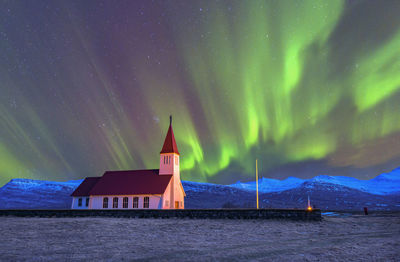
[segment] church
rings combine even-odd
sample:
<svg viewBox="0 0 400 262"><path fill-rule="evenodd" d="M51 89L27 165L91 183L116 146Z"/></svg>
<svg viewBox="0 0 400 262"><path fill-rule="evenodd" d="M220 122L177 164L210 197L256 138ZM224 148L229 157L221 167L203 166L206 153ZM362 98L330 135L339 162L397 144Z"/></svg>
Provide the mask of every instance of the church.
<svg viewBox="0 0 400 262"><path fill-rule="evenodd" d="M160 155L160 160L159 169L137 170L107 171L100 177L87 177L72 194L72 209L184 209L184 197L186 196L180 178L180 163L179 154L172 127L172 117L170 117L170 124Z"/></svg>

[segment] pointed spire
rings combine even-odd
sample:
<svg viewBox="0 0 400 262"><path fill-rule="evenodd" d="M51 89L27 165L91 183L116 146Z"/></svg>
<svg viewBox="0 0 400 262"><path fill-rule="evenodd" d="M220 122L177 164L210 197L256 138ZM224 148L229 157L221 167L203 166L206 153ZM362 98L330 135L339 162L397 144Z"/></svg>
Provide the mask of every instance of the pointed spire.
<svg viewBox="0 0 400 262"><path fill-rule="evenodd" d="M175 153L179 155L178 149L176 143L172 127L172 115L170 115L170 125L165 139L164 144L160 153Z"/></svg>

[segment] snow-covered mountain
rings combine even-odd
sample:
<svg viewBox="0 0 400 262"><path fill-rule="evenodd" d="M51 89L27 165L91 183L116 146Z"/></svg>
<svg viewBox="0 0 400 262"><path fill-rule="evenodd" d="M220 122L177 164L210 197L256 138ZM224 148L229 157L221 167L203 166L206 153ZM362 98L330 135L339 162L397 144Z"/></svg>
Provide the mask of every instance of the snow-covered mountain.
<svg viewBox="0 0 400 262"><path fill-rule="evenodd" d="M307 198L310 197L311 201L311 205L324 210L357 210L361 211L364 207L368 207L371 211L380 210L391 211L400 210L400 194L391 194L383 195L373 194L340 185L318 181L306 181L298 187L288 190L261 194L260 198L262 202L262 207L274 207L278 206L284 208L305 208L307 205Z"/></svg>
<svg viewBox="0 0 400 262"><path fill-rule="evenodd" d="M291 177L284 180L269 179L263 178L259 180L260 198L260 208L305 208L307 196L310 196L312 204L321 209L336 210L361 210L365 205L373 210L400 210L400 167L387 174L382 174L371 180L360 180L348 177L318 176L308 180ZM76 180L64 182L46 181L26 179L13 179L0 189L0 209L69 209L72 201L70 195L83 180ZM255 182L245 183L238 183L231 185L220 185L216 184L181 181L186 193L185 208L210 208L233 207L250 208L255 207Z"/></svg>
<svg viewBox="0 0 400 262"><path fill-rule="evenodd" d="M312 182L333 184L342 186L377 195L384 195L400 193L400 168L397 168L388 173L384 173L370 180L360 180L352 177L320 175L310 179L303 179L292 177L290 177L284 180L261 178L259 181L259 192L263 193L278 192L286 190L298 188L304 183ZM256 190L256 181L244 183L240 182L230 185L231 187L248 190Z"/></svg>
<svg viewBox="0 0 400 262"><path fill-rule="evenodd" d="M64 182L47 181L27 179L12 179L7 184L0 188L0 209L16 209L20 208L25 209L61 209L70 208L72 200L70 195L83 180L75 180Z"/></svg>
<svg viewBox="0 0 400 262"><path fill-rule="evenodd" d="M299 178L293 177L289 177L284 180L272 179L262 177L258 182L259 192L266 193L273 192L277 192L291 189L295 188L299 186L306 181L304 180ZM239 181L236 183L229 186L236 188L254 191L256 190L256 183L255 181L243 183Z"/></svg>

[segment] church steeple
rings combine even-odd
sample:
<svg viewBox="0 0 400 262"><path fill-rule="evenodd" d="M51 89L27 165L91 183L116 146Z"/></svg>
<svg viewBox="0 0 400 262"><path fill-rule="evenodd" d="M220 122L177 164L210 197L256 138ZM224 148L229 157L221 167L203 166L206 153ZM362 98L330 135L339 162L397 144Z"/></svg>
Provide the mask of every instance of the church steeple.
<svg viewBox="0 0 400 262"><path fill-rule="evenodd" d="M164 141L164 143L161 151L160 154L173 153L178 154L179 156L179 152L176 143L172 127L172 117L170 114L170 123L168 131Z"/></svg>
<svg viewBox="0 0 400 262"><path fill-rule="evenodd" d="M172 116L170 116L170 123L169 127L162 149L160 153L160 162L159 175L161 176L165 175L172 176L169 184L167 188L166 192L168 192L163 198L164 205L172 209L179 209L184 208L183 202L185 194L180 178L180 157L179 153L175 139L174 134L172 127Z"/></svg>
<svg viewBox="0 0 400 262"><path fill-rule="evenodd" d="M167 175L174 175L174 177L179 178L179 153L175 139L172 127L172 116L170 116L170 123L169 127L162 149L160 153L160 165L159 174L162 175L166 174Z"/></svg>

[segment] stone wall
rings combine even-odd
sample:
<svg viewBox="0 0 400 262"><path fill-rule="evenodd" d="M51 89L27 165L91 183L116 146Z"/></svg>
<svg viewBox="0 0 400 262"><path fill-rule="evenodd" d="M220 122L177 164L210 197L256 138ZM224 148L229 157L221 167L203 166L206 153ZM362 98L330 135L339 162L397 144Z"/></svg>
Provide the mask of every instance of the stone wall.
<svg viewBox="0 0 400 262"><path fill-rule="evenodd" d="M322 219L320 210L316 209L311 211L296 209L213 209L201 209L167 210L114 210L109 210L0 210L0 216L34 217L115 217L138 218L179 218L202 219L286 219L293 220L318 221Z"/></svg>

